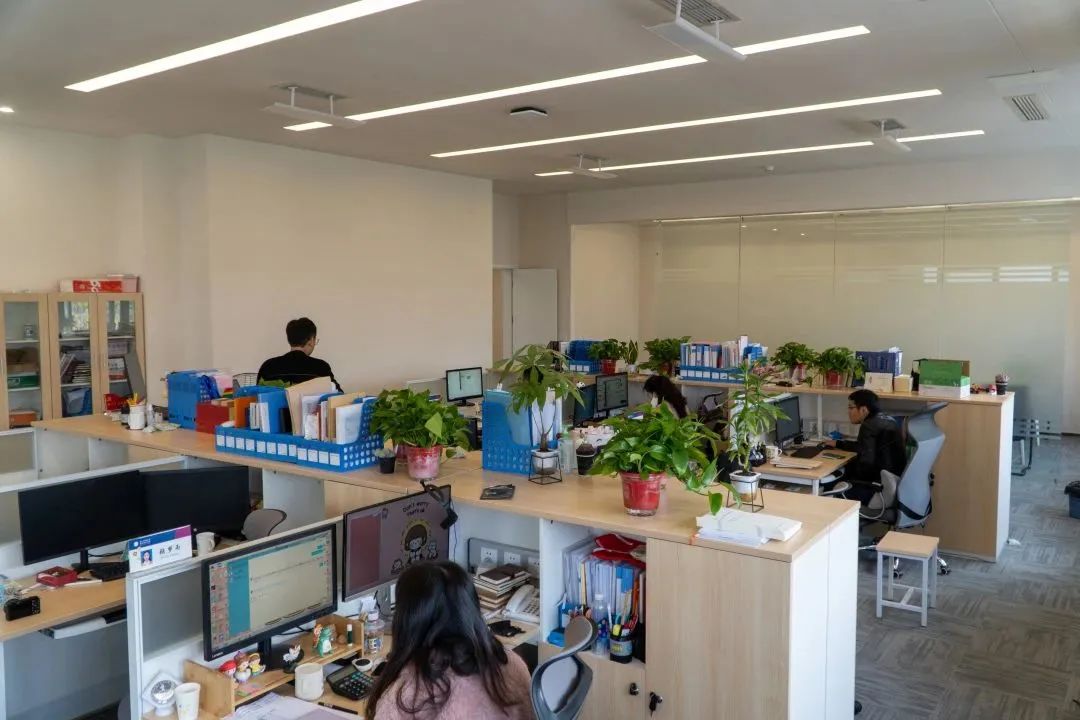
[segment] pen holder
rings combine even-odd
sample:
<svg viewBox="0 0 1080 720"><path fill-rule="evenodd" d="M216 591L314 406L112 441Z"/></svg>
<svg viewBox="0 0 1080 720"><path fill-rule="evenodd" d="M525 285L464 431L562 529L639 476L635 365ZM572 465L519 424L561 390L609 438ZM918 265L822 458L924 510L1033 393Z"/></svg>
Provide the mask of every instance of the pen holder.
<svg viewBox="0 0 1080 720"><path fill-rule="evenodd" d="M633 660L633 635L625 638L612 638L610 641L610 660L617 663L628 664Z"/></svg>

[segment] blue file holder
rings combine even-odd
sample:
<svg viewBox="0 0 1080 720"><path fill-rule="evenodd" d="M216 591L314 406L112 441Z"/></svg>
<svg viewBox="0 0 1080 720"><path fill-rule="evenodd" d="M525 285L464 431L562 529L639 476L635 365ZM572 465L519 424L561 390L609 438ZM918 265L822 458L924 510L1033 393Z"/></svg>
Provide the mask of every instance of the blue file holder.
<svg viewBox="0 0 1080 720"><path fill-rule="evenodd" d="M741 383L741 368L718 368L681 365L679 371L680 379L685 380L704 381L722 383Z"/></svg>
<svg viewBox="0 0 1080 720"><path fill-rule="evenodd" d="M288 409L288 399L287 394L283 388L256 385L241 387L235 391L234 398L256 396L259 402L264 402L268 404L270 426L266 431L270 433L277 434L283 430L281 420L281 412Z"/></svg>
<svg viewBox="0 0 1080 720"><path fill-rule="evenodd" d="M296 462L299 465L333 471L346 472L376 465L379 461L374 452L383 446L382 436L377 435L364 438L355 443L346 444L298 439Z"/></svg>
<svg viewBox="0 0 1080 720"><path fill-rule="evenodd" d="M863 364L866 372L883 373L888 373L894 376L902 375L902 352L878 351L858 351L854 354Z"/></svg>
<svg viewBox="0 0 1080 720"><path fill-rule="evenodd" d="M256 430L244 429L219 425L215 430L215 446L218 451L283 462L296 463L298 443L302 439L290 434L274 433L267 433Z"/></svg>
<svg viewBox="0 0 1080 720"><path fill-rule="evenodd" d="M590 349L597 341L591 340L573 340L568 343L567 355L569 363L569 371L576 373L594 375L600 373L600 361L590 359L588 354Z"/></svg>
<svg viewBox="0 0 1080 720"><path fill-rule="evenodd" d="M482 468L489 470L530 476L532 468L532 452L539 444L521 444L513 440L510 425L510 415L514 415L519 422L523 415L529 424L530 439L532 425L526 413L513 413L505 403L485 399L483 403L484 433L482 447ZM557 442L553 440L549 444L552 450L557 449Z"/></svg>
<svg viewBox="0 0 1080 720"><path fill-rule="evenodd" d="M589 360L575 360L571 359L569 362L569 371L574 373L590 375L596 375L600 373L600 362Z"/></svg>
<svg viewBox="0 0 1080 720"><path fill-rule="evenodd" d="M203 371L180 371L167 374L168 410L169 420L176 423L182 428L195 430L196 406L201 402L206 402L219 396L214 379L205 375Z"/></svg>

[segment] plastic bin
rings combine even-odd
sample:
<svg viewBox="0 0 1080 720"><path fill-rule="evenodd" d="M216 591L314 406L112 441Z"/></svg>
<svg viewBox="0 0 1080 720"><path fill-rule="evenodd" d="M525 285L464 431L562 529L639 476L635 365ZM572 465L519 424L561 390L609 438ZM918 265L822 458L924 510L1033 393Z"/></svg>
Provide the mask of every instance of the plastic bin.
<svg viewBox="0 0 1080 720"><path fill-rule="evenodd" d="M182 428L195 430L197 404L218 398L216 382L201 371L182 371L170 373L167 377L168 409L169 420L176 423Z"/></svg>

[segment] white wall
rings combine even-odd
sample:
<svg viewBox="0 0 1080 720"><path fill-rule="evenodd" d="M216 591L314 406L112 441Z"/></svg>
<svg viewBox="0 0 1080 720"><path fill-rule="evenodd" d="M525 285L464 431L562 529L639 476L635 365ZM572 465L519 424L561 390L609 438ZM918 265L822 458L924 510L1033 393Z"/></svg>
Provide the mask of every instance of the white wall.
<svg viewBox="0 0 1080 720"><path fill-rule="evenodd" d="M219 137L207 137L207 170L209 277L213 363L253 372L266 357L288 350L283 331L286 321L306 314L318 324L321 341L315 354L331 363L342 386L372 391L413 378L430 377L451 368L490 364L492 343L492 194L490 181Z"/></svg>
<svg viewBox="0 0 1080 720"><path fill-rule="evenodd" d="M503 269L514 268L518 266L519 231L519 199L515 196L511 196L495 193L493 197L493 267Z"/></svg>
<svg viewBox="0 0 1080 720"><path fill-rule="evenodd" d="M640 288L639 263L641 238L637 225L616 223L572 227L571 252L572 275L571 292L571 337L601 339L613 337L623 340L639 338L639 314Z"/></svg>
<svg viewBox="0 0 1080 720"><path fill-rule="evenodd" d="M11 126L0 132L0 290L55 290L59 279L80 274L98 274L122 269L113 264L108 248L117 230L117 140Z"/></svg>

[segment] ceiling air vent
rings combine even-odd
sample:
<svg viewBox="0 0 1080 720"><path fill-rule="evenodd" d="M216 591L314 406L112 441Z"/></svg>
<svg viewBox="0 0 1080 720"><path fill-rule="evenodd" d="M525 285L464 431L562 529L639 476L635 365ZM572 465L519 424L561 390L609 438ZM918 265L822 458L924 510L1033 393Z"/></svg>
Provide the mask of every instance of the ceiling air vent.
<svg viewBox="0 0 1080 720"><path fill-rule="evenodd" d="M1009 96L1005 98L1006 102L1010 105L1025 122L1048 120L1048 114L1042 101L1036 93Z"/></svg>
<svg viewBox="0 0 1080 720"><path fill-rule="evenodd" d="M700 26L710 25L714 23L724 23L737 22L741 19L724 8L714 4L708 0L682 0L682 17ZM676 0L654 0L657 4L674 12L677 4Z"/></svg>

